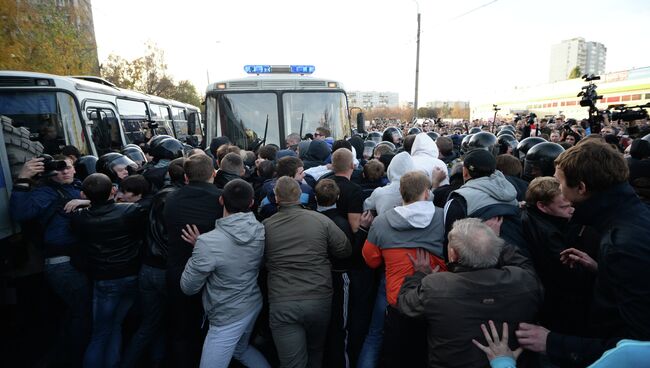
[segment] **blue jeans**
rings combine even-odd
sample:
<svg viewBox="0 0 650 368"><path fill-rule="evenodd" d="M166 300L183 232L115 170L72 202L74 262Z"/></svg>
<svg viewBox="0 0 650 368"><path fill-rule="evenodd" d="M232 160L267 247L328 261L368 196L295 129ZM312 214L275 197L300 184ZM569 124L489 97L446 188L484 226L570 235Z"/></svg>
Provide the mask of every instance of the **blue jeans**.
<svg viewBox="0 0 650 368"><path fill-rule="evenodd" d="M137 292L138 283L137 276L135 275L118 279L110 280L98 280L94 282L93 309L93 326L91 340L84 357L84 367L91 368L105 367L110 368L117 367L120 359L120 352L122 339L121 332L123 320L134 302Z"/></svg>
<svg viewBox="0 0 650 368"><path fill-rule="evenodd" d="M44 274L47 282L57 296L63 300L66 306L66 311L62 321L62 335L53 348L57 355L55 365L74 367L80 366L83 358L84 351L90 335L91 317L91 285L86 275L75 268L68 262L44 266Z"/></svg>
<svg viewBox="0 0 650 368"><path fill-rule="evenodd" d="M139 297L142 319L139 327L127 347L121 366L125 368L137 367L144 351L151 343L151 360L156 363L162 362L164 355L166 329L164 325L164 317L167 311L167 297L166 270L153 267L146 265L142 265L139 275Z"/></svg>
<svg viewBox="0 0 650 368"><path fill-rule="evenodd" d="M247 367L260 368L270 368L270 366L264 357L259 351L249 344L250 338L258 315L261 309L261 304L250 313L238 321L222 326L210 325L209 330L205 339L200 364L200 368L228 368L232 356Z"/></svg>
<svg viewBox="0 0 650 368"><path fill-rule="evenodd" d="M375 368L378 364L383 341L383 333L386 310L388 304L386 294L386 286L385 275L382 275L378 288L377 295L374 306L369 330L362 347L358 361L357 368Z"/></svg>

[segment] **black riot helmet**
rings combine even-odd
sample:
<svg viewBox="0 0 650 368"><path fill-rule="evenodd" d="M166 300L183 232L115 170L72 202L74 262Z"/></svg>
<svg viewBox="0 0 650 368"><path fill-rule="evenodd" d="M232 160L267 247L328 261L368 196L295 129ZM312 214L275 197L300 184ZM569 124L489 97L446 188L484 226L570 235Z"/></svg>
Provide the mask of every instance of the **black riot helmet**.
<svg viewBox="0 0 650 368"><path fill-rule="evenodd" d="M516 151L518 143L519 143L517 139L513 136L509 134L503 134L497 137L497 141L499 148L499 154L505 154L509 152L514 155Z"/></svg>
<svg viewBox="0 0 650 368"><path fill-rule="evenodd" d="M525 158L528 151L534 146L540 143L546 142L546 140L540 137L528 137L519 142L517 146L517 154L519 159L523 162Z"/></svg>
<svg viewBox="0 0 650 368"><path fill-rule="evenodd" d="M372 140L368 140L364 142L363 157L367 160L373 158L374 150L378 143Z"/></svg>
<svg viewBox="0 0 650 368"><path fill-rule="evenodd" d="M650 142L650 134L648 134L643 137L640 139Z"/></svg>
<svg viewBox="0 0 650 368"><path fill-rule="evenodd" d="M497 147L497 138L494 134L487 132L480 132L473 135L470 139L468 145L469 150L478 149L482 149L486 150L496 156L498 154Z"/></svg>
<svg viewBox="0 0 650 368"><path fill-rule="evenodd" d="M502 125L498 127L498 132L507 131L511 131L514 135L515 130L516 130L514 126L510 125Z"/></svg>
<svg viewBox="0 0 650 368"><path fill-rule="evenodd" d="M382 134L378 132L370 132L367 137L368 142L369 141L373 141L376 143L378 143L382 141Z"/></svg>
<svg viewBox="0 0 650 368"><path fill-rule="evenodd" d="M388 141L383 141L376 145L375 150L375 151L380 147L385 146L389 147L390 151L394 153L396 150L396 146L392 143Z"/></svg>
<svg viewBox="0 0 650 368"><path fill-rule="evenodd" d="M122 154L128 157L137 164L140 169L147 161L143 151L138 145L130 144L125 146L122 150Z"/></svg>
<svg viewBox="0 0 650 368"><path fill-rule="evenodd" d="M462 139L461 144L461 153L464 154L468 152L469 152L469 142L471 138L474 134L468 134Z"/></svg>
<svg viewBox="0 0 650 368"><path fill-rule="evenodd" d="M423 131L419 128L417 127L413 127L408 130L408 135L416 135L422 132Z"/></svg>
<svg viewBox="0 0 650 368"><path fill-rule="evenodd" d="M103 154L96 162L96 172L107 175L113 183L118 183L126 176L134 174L138 168L136 163L126 156L120 153L114 152Z"/></svg>
<svg viewBox="0 0 650 368"><path fill-rule="evenodd" d="M181 142L174 138L170 137L162 140L152 147L150 153L156 161L161 159L172 160L178 158L183 157L184 151L184 146Z"/></svg>
<svg viewBox="0 0 650 368"><path fill-rule="evenodd" d="M163 140L169 138L173 138L172 136L168 135L156 135L151 139L149 143L149 147L153 148L154 147Z"/></svg>
<svg viewBox="0 0 650 368"><path fill-rule="evenodd" d="M503 135L509 135L516 138L516 136L514 132L508 129L503 129L499 131L496 136L499 137Z"/></svg>
<svg viewBox="0 0 650 368"><path fill-rule="evenodd" d="M482 130L480 127L474 127L469 130L469 134L475 134L483 131Z"/></svg>
<svg viewBox="0 0 650 368"><path fill-rule="evenodd" d="M96 164L98 160L97 156L89 155L80 157L74 164L75 170L75 177L82 181L87 177L92 174L96 173Z"/></svg>
<svg viewBox="0 0 650 368"><path fill-rule="evenodd" d="M440 134L436 132L427 132L426 134L435 142L440 136Z"/></svg>
<svg viewBox="0 0 650 368"><path fill-rule="evenodd" d="M389 127L384 130L382 137L382 141L390 142L391 143L397 146L401 144L403 138L401 130L395 127Z"/></svg>
<svg viewBox="0 0 650 368"><path fill-rule="evenodd" d="M523 178L528 181L541 176L553 176L555 172L555 166L554 161L561 153L565 151L563 147L556 143L550 142L544 142L535 145L526 153L525 160Z"/></svg>

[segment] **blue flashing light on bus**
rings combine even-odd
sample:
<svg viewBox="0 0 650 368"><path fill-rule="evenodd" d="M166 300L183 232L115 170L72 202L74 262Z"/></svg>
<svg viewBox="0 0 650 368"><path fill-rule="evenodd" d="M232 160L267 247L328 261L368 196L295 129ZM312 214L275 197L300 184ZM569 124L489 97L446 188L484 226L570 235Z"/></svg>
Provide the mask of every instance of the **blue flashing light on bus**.
<svg viewBox="0 0 650 368"><path fill-rule="evenodd" d="M291 65L291 73L306 74L310 74L314 73L315 69L315 66L309 65Z"/></svg>
<svg viewBox="0 0 650 368"><path fill-rule="evenodd" d="M311 74L315 71L315 67L312 65L249 65L245 65L244 68L245 72L249 74L270 74L274 73L278 74L282 73L301 74Z"/></svg>
<svg viewBox="0 0 650 368"><path fill-rule="evenodd" d="M245 72L249 74L264 74L271 73L273 68L269 65L245 65L244 68Z"/></svg>

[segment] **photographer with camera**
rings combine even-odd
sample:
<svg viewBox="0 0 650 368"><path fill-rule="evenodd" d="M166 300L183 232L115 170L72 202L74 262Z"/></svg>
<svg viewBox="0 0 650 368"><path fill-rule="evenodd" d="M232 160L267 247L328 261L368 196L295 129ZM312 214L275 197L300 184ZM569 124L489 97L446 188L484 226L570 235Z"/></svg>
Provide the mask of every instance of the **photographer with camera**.
<svg viewBox="0 0 650 368"><path fill-rule="evenodd" d="M26 162L19 174L15 182L10 200L10 215L14 221L21 223L24 234L29 234L32 242L43 249L45 255L44 268L45 279L56 295L62 299L67 309L65 316L62 322L63 333L52 350L58 354L54 365L72 367L80 365L89 331L90 301L90 284L86 276L71 265L70 257L77 240L70 228L69 212L80 206L84 205L88 202L81 199L79 181L74 179L75 170L72 161L69 157L44 155Z"/></svg>

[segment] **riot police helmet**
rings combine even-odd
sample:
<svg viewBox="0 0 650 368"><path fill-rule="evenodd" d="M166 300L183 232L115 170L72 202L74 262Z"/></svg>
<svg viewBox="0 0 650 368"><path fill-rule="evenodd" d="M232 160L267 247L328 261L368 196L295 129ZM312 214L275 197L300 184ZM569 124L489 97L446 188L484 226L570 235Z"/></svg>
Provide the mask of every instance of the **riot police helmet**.
<svg viewBox="0 0 650 368"><path fill-rule="evenodd" d="M523 178L526 180L531 180L537 177L544 176L553 176L555 172L555 166L554 161L561 153L565 151L561 145L551 142L541 142L529 149L525 157L524 170Z"/></svg>
<svg viewBox="0 0 650 368"><path fill-rule="evenodd" d="M468 134L464 136L461 142L461 153L464 154L468 152L469 152L469 142L471 138L474 134Z"/></svg>
<svg viewBox="0 0 650 368"><path fill-rule="evenodd" d="M416 135L422 132L422 130L418 127L413 127L408 130L408 135Z"/></svg>
<svg viewBox="0 0 650 368"><path fill-rule="evenodd" d="M503 134L497 137L497 142L499 146L499 154L505 154L509 153L514 155L518 144L518 140L513 136L509 134Z"/></svg>
<svg viewBox="0 0 650 368"><path fill-rule="evenodd" d="M528 151L537 144L546 142L546 140L540 137L529 137L520 141L517 147L517 154L520 161L524 160Z"/></svg>
<svg viewBox="0 0 650 368"><path fill-rule="evenodd" d="M483 131L482 130L480 127L474 127L469 130L469 134L475 134Z"/></svg>
<svg viewBox="0 0 650 368"><path fill-rule="evenodd" d="M96 164L98 160L97 156L89 155L80 157L74 164L75 170L75 175L79 180L83 181L87 177L92 174L96 173Z"/></svg>
<svg viewBox="0 0 650 368"><path fill-rule="evenodd" d="M486 150L496 156L498 152L497 151L497 138L494 134L487 132L480 132L473 135L470 139L468 145L469 150L478 149L482 149Z"/></svg>
<svg viewBox="0 0 650 368"><path fill-rule="evenodd" d="M372 158L374 153L374 150L378 143L373 140L368 140L364 142L363 157L367 160Z"/></svg>
<svg viewBox="0 0 650 368"><path fill-rule="evenodd" d="M96 162L96 172L107 175L113 183L119 183L121 180L130 175L135 174L138 168L136 163L126 156L120 153L114 152L103 154Z"/></svg>
<svg viewBox="0 0 650 368"><path fill-rule="evenodd" d="M155 146L151 148L151 154L154 158L154 160L172 160L178 158L183 157L185 147L181 142L174 138L170 137L162 140L155 145Z"/></svg>
<svg viewBox="0 0 650 368"><path fill-rule="evenodd" d="M436 141L440 136L440 134L436 132L427 132L426 134L434 141Z"/></svg>
<svg viewBox="0 0 650 368"><path fill-rule="evenodd" d="M401 144L403 138L401 130L395 127L389 127L384 130L384 131L382 135L382 141L389 142L395 145L397 145Z"/></svg>
<svg viewBox="0 0 650 368"><path fill-rule="evenodd" d="M128 157L133 161L141 168L147 161L146 157L142 149L138 145L130 144L125 146L122 150L122 154Z"/></svg>
<svg viewBox="0 0 650 368"><path fill-rule="evenodd" d="M378 143L382 141L382 134L378 132L369 132L367 136L367 141L373 141L376 143Z"/></svg>

